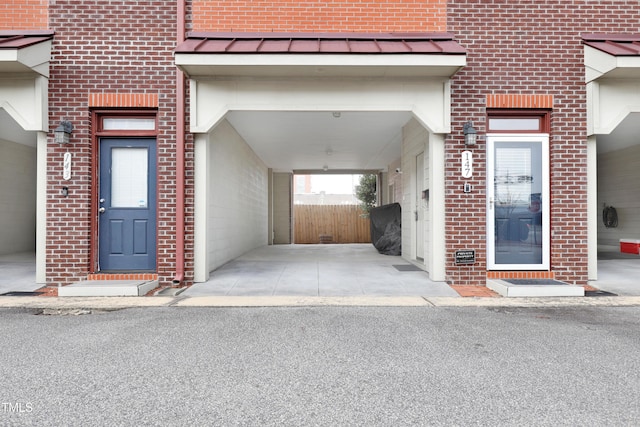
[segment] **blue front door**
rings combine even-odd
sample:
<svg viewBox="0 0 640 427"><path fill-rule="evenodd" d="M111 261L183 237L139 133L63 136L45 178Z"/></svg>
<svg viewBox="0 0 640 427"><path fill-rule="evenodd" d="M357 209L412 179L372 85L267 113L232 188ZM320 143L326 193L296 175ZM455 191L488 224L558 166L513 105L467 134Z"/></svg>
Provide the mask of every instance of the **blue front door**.
<svg viewBox="0 0 640 427"><path fill-rule="evenodd" d="M114 139L100 139L100 182L99 205L99 266L101 271L154 271L156 267L156 141L152 139Z"/></svg>

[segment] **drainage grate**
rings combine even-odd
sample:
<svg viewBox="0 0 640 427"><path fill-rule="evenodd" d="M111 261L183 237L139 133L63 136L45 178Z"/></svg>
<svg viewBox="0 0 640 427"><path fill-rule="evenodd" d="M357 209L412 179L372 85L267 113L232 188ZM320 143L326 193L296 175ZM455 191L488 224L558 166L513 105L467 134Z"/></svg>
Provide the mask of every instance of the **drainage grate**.
<svg viewBox="0 0 640 427"><path fill-rule="evenodd" d="M554 286L563 285L569 285L563 282L551 279L501 279L505 282L515 285L556 285Z"/></svg>
<svg viewBox="0 0 640 427"><path fill-rule="evenodd" d="M0 296L39 296L43 294L42 292L16 291L12 291L6 293L0 294Z"/></svg>
<svg viewBox="0 0 640 427"><path fill-rule="evenodd" d="M393 265L393 267L397 270L402 272L409 271L423 271L423 270L416 266L411 264L408 264L404 265Z"/></svg>

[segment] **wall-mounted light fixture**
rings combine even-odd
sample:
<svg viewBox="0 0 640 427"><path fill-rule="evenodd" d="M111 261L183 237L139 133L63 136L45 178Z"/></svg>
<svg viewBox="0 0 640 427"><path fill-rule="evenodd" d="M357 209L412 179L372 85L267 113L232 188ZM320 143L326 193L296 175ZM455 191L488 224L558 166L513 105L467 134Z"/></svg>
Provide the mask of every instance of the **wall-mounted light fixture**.
<svg viewBox="0 0 640 427"><path fill-rule="evenodd" d="M54 142L61 144L68 144L70 141L70 136L73 130L73 126L71 122L67 121L62 121L58 127L54 131Z"/></svg>
<svg viewBox="0 0 640 427"><path fill-rule="evenodd" d="M477 135L477 131L473 126L472 122L468 120L468 122L464 124L463 129L465 145L468 146L472 146L476 145Z"/></svg>

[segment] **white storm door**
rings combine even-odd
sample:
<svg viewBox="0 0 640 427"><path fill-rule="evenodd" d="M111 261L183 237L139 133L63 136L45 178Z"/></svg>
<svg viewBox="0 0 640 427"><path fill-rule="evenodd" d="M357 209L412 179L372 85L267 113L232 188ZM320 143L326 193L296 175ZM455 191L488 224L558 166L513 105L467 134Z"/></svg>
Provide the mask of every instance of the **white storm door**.
<svg viewBox="0 0 640 427"><path fill-rule="evenodd" d="M549 270L550 241L549 211L549 138L547 134L525 135L504 135L487 135L487 261L489 270Z"/></svg>

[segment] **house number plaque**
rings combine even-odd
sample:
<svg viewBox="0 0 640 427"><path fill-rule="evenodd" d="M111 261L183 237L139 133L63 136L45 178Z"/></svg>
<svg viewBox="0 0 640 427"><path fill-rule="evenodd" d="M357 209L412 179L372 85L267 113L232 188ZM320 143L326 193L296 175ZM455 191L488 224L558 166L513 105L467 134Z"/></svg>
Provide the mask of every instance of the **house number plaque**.
<svg viewBox="0 0 640 427"><path fill-rule="evenodd" d="M71 178L71 168L72 164L71 157L71 153L67 152L64 154L63 161L63 179L66 180L70 180Z"/></svg>
<svg viewBox="0 0 640 427"><path fill-rule="evenodd" d="M461 155L461 174L463 178L471 178L473 171L473 156L471 151L463 151Z"/></svg>

